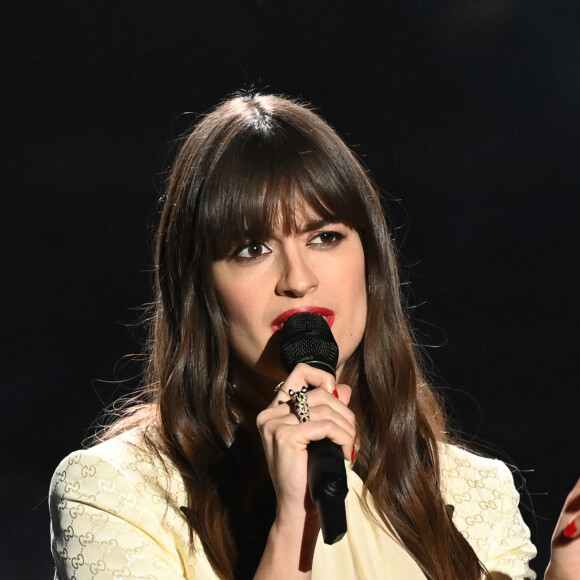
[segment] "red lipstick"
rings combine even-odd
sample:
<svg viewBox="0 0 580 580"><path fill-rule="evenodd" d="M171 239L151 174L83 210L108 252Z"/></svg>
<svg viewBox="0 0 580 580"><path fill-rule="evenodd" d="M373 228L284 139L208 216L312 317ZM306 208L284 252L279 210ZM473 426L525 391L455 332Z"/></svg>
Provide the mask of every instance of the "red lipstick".
<svg viewBox="0 0 580 580"><path fill-rule="evenodd" d="M324 317L329 326L332 328L336 314L331 310L327 308L315 306L297 309L292 309L282 313L272 321L271 326L272 331L275 332L279 331L289 317L299 312L310 312L318 314Z"/></svg>

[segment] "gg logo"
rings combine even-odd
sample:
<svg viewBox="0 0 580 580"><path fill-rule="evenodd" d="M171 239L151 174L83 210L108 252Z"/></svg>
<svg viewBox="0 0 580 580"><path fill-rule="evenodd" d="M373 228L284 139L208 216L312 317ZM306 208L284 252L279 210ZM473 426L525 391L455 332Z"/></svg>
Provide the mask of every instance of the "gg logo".
<svg viewBox="0 0 580 580"><path fill-rule="evenodd" d="M93 514L90 516L91 522L93 525L98 527L104 525L108 520L109 519L108 514L99 512L100 513Z"/></svg>
<svg viewBox="0 0 580 580"><path fill-rule="evenodd" d="M72 482L70 482L65 485L65 492L72 492L70 491L77 492L80 488L80 482L76 481Z"/></svg>
<svg viewBox="0 0 580 580"><path fill-rule="evenodd" d="M81 475L84 477L94 477L96 472L96 469L94 465L93 465L88 466L86 465L82 467L81 471Z"/></svg>
<svg viewBox="0 0 580 580"><path fill-rule="evenodd" d="M474 480L468 479L467 482L468 486L472 488L484 488L484 485L482 481L478 480Z"/></svg>
<svg viewBox="0 0 580 580"><path fill-rule="evenodd" d="M101 543L101 548L103 552L107 553L115 551L118 547L118 543L116 540L112 539L107 542L103 543Z"/></svg>
<svg viewBox="0 0 580 580"><path fill-rule="evenodd" d="M94 541L94 536L91 532L87 533L87 534L79 536L79 541L82 546L85 547L89 544L93 543Z"/></svg>
<svg viewBox="0 0 580 580"><path fill-rule="evenodd" d="M467 517L465 521L468 526L470 526L483 523L483 517L480 515L475 516Z"/></svg>
<svg viewBox="0 0 580 580"><path fill-rule="evenodd" d="M64 470L55 475L55 482L57 483L61 483L65 481L66 477L66 470Z"/></svg>
<svg viewBox="0 0 580 580"><path fill-rule="evenodd" d="M459 477L459 470L455 468L451 468L447 469L444 469L443 472L448 479L457 478Z"/></svg>
<svg viewBox="0 0 580 580"><path fill-rule="evenodd" d="M106 492L114 492L115 490L115 485L110 480L100 479L98 485L100 490Z"/></svg>
<svg viewBox="0 0 580 580"><path fill-rule="evenodd" d="M454 498L456 504L460 504L471 500L471 496L468 492L464 492L460 494L454 494L453 498Z"/></svg>
<svg viewBox="0 0 580 580"><path fill-rule="evenodd" d="M105 571L106 567L105 562L102 560L98 560L97 562L93 563L89 566L90 572L94 575L95 575L99 572L101 572Z"/></svg>
<svg viewBox="0 0 580 580"><path fill-rule="evenodd" d="M71 560L71 564L75 570L84 565L85 562L82 554L79 554L79 555L72 558Z"/></svg>
<svg viewBox="0 0 580 580"><path fill-rule="evenodd" d="M76 519L77 517L81 516L85 513L85 509L84 505L81 504L77 507L71 507L69 511L69 513L72 519Z"/></svg>
<svg viewBox="0 0 580 580"><path fill-rule="evenodd" d="M63 532L64 539L68 542L70 539L74 537L74 530L70 524Z"/></svg>
<svg viewBox="0 0 580 580"><path fill-rule="evenodd" d="M479 505L482 510L486 510L490 509L495 510L496 508L496 503L492 500L488 501L483 501L479 502Z"/></svg>

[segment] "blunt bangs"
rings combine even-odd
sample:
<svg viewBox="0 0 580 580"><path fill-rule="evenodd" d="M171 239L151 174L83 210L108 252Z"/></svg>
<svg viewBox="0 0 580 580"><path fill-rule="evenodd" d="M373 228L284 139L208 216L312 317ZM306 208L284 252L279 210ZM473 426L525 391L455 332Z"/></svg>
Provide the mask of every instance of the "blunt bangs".
<svg viewBox="0 0 580 580"><path fill-rule="evenodd" d="M344 223L360 232L370 226L368 214L363 199L367 193L368 183L361 167L353 157L338 156L334 143L326 143L301 133L291 126L279 124L258 130L253 126L248 131L235 135L214 160L202 187L197 226L207 245L208 253L212 260L221 259L247 240L268 240L276 228L287 234L297 231L297 223L304 214L310 210L323 219Z"/></svg>

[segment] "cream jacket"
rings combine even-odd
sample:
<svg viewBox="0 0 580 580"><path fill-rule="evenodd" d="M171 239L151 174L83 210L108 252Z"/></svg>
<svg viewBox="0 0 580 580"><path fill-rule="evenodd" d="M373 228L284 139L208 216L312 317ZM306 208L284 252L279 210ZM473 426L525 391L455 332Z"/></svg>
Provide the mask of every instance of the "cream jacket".
<svg viewBox="0 0 580 580"><path fill-rule="evenodd" d="M137 433L130 432L85 450L74 452L61 462L52 479L50 493L52 551L56 566L55 580L218 580L198 540L191 549L186 521L179 507L187 504L184 484L178 472L167 462L167 468L145 446ZM477 456L453 446L442 445L441 452L443 490L446 503L454 505L453 520L489 571L501 572L513 579L536 578L527 563L537 553L530 541L530 533L518 510L519 497L510 471L503 462ZM347 469L349 492L346 502L348 534L336 544L328 546L319 538L315 553L312 580L425 580L425 576L403 546L390 534L365 514L360 505L364 484L351 469Z"/></svg>

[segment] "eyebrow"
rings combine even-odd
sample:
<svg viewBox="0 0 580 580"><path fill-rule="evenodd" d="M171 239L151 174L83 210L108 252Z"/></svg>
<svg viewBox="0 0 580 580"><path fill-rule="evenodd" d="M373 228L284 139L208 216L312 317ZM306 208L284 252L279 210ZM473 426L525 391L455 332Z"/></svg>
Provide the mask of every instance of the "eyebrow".
<svg viewBox="0 0 580 580"><path fill-rule="evenodd" d="M330 219L320 218L316 219L312 218L300 227L296 229L296 234L303 234L312 232L330 225L344 223L338 219ZM259 234L257 236L251 233L247 228L244 233L244 239L250 239L254 237L260 238L262 237L269 238L275 234L273 230L264 234L263 236Z"/></svg>
<svg viewBox="0 0 580 580"><path fill-rule="evenodd" d="M305 223L303 226L299 228L297 233L306 233L311 232L329 225L333 224L342 223L338 220L332 220L321 218L319 219L313 219Z"/></svg>

